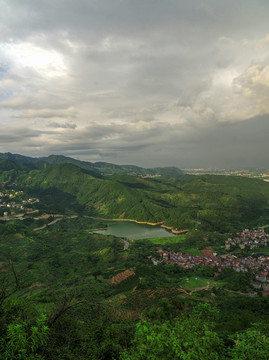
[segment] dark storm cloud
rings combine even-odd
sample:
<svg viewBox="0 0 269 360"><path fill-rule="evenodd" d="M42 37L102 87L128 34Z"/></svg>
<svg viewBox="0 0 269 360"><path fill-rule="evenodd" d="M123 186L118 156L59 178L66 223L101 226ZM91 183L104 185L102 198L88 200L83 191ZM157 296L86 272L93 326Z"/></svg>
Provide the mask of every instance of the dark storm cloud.
<svg viewBox="0 0 269 360"><path fill-rule="evenodd" d="M28 129L24 127L11 127L13 128L7 126L6 130L0 132L0 143L3 149L10 148L15 153L20 153L20 149L23 148L26 153L30 155L30 154L35 155L33 149L40 149L40 145L43 141L43 137L48 138L51 136L51 132L47 131L39 131Z"/></svg>
<svg viewBox="0 0 269 360"><path fill-rule="evenodd" d="M269 63L268 54L269 48L268 23L269 5L268 1L241 0L237 1L192 0L188 1L170 0L78 0L0 0L0 116L1 135L0 151L13 151L16 141L16 152L38 155L46 155L52 152L76 156L85 160L103 160L121 163L132 163L146 166L175 165L180 167L205 166L268 166L268 144L258 136L259 130L263 135L268 129Z"/></svg>

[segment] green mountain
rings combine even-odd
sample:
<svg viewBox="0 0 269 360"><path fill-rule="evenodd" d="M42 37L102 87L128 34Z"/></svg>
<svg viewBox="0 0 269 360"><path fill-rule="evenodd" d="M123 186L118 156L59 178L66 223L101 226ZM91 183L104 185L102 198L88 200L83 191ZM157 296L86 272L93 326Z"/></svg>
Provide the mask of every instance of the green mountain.
<svg viewBox="0 0 269 360"><path fill-rule="evenodd" d="M183 174L182 170L179 169L175 167L169 167L147 168L142 168L137 166L131 165L117 165L109 163L103 162L96 162L93 166L97 169L102 173L107 174L124 174L133 175L152 176L156 175L169 176L174 176L181 175Z"/></svg>
<svg viewBox="0 0 269 360"><path fill-rule="evenodd" d="M103 162L99 162L93 163L86 161L82 161L61 155L51 155L47 157L34 158L21 155L17 154L7 153L0 153L0 160L11 161L16 164L24 164L26 168L35 168L40 169L47 166L56 165L67 163L73 164L83 169L93 171L97 173L108 174L127 174L137 176L148 176L146 175L152 176L156 175L167 176L174 176L183 174L182 170L175 167L161 167L150 169L148 169L132 165L117 165L109 163ZM0 163L0 170L3 169ZM14 168L18 168L15 164Z"/></svg>
<svg viewBox="0 0 269 360"><path fill-rule="evenodd" d="M18 154L14 154L7 152L9 153L0 153L0 159L5 160L7 160L20 163L34 163L38 161L37 159L25 156Z"/></svg>
<svg viewBox="0 0 269 360"><path fill-rule="evenodd" d="M18 162L8 159L2 159L0 172L1 206L6 201L12 204L33 198L27 207L41 209L40 214L64 214L57 217L41 217L30 210L23 219L12 217L0 220L0 359L82 359L145 359L150 358L171 359L181 358L204 359L268 359L269 319L269 298L262 294L266 283L257 283L256 272L238 272L226 267L216 278L216 268L205 266L196 266L190 269L162 262L154 267L151 258L159 259L158 249L178 251L188 254L201 255L200 250L211 246L220 255L226 253L225 240L232 235L218 233L269 224L269 184L264 181L240 177L206 175L145 178L121 174L105 175L67 163L38 168L32 163ZM165 225L193 230L186 235L176 237L147 239L130 241L127 248L122 240L113 236L106 236L88 231L106 226L105 218L121 218L153 222L164 221ZM254 258L262 253L268 254L268 247L263 246L253 255L254 249L230 249L227 255L241 257L250 255Z"/></svg>
<svg viewBox="0 0 269 360"><path fill-rule="evenodd" d="M209 175L197 176L184 175L179 177L172 177L168 179L154 178L148 179L126 175L119 175L103 176L93 171L82 169L72 164L61 164L40 170L22 171L13 172L10 181L16 182L18 187L22 187L40 198L41 203L50 204L51 211L55 210L60 211L77 208L85 209L101 216L109 218L122 218L155 223L163 221L165 225L180 229L190 229L198 227L205 230L216 230L222 232L235 230L242 227L255 226L262 224L269 220L269 184L260 180L238 177Z"/></svg>
<svg viewBox="0 0 269 360"><path fill-rule="evenodd" d="M35 169L36 167L34 164L30 163L23 163L14 161L7 159L0 159L0 169L1 171L18 170L26 170Z"/></svg>

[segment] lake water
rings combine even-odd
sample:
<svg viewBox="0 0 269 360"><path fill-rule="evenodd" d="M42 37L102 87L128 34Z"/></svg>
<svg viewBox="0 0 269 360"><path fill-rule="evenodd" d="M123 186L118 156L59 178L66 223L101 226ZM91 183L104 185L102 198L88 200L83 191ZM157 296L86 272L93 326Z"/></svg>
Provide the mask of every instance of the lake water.
<svg viewBox="0 0 269 360"><path fill-rule="evenodd" d="M176 236L167 230L159 226L152 226L144 224L138 224L134 222L129 222L112 222L108 223L108 229L94 231L94 233L97 233L105 235L111 235L119 237L125 237L129 239L143 239L147 238L168 237Z"/></svg>

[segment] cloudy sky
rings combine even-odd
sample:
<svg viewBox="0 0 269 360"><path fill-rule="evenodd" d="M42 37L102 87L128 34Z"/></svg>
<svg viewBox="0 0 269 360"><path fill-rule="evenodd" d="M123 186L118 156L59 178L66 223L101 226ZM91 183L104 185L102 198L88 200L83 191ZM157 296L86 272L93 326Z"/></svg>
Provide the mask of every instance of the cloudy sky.
<svg viewBox="0 0 269 360"><path fill-rule="evenodd" d="M147 167L176 165L181 168L206 167L228 168L241 167L268 167L269 141L269 0L35 0L0 0L0 152L10 152L33 156L44 156L52 154L61 154L88 161L105 161L121 164L134 164Z"/></svg>

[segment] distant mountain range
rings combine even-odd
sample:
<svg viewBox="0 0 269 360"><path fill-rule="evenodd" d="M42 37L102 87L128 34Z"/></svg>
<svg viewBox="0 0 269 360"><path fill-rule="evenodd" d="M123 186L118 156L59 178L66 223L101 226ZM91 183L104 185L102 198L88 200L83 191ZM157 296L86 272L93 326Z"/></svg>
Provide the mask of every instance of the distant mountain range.
<svg viewBox="0 0 269 360"><path fill-rule="evenodd" d="M71 163L83 169L92 171L99 174L108 175L120 174L124 175L157 176L155 175L166 176L171 176L182 175L183 171L175 167L144 168L133 165L120 165L104 162L98 162L94 163L86 161L82 161L61 155L51 155L47 157L40 157L36 158L25 156L18 154L14 154L7 152L9 153L0 153L0 170L8 170L15 169L19 170L40 169L48 166L57 165L65 163Z"/></svg>

